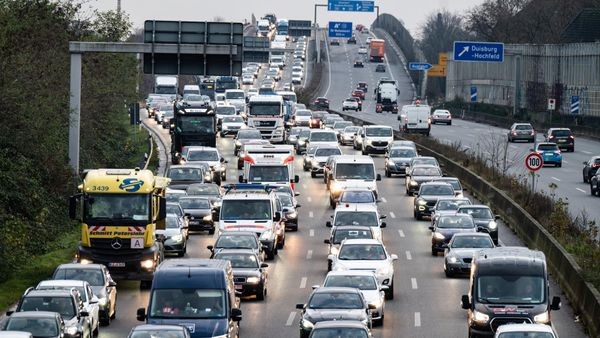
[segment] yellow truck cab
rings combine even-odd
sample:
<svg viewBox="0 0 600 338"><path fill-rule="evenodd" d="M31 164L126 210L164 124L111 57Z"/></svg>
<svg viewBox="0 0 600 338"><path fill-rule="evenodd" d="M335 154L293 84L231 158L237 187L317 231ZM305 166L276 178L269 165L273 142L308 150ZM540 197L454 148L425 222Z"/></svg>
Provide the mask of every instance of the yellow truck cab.
<svg viewBox="0 0 600 338"><path fill-rule="evenodd" d="M79 193L70 198L70 217L81 222L81 241L78 247L76 259L81 263L96 263L106 265L113 277L121 279L141 280L141 288L149 288L155 271L164 258L164 250L162 242L156 238L155 230L165 228L166 206L165 193L169 180L168 178L156 176L149 170L137 169L102 169L88 170L83 173L83 183L78 187Z"/></svg>

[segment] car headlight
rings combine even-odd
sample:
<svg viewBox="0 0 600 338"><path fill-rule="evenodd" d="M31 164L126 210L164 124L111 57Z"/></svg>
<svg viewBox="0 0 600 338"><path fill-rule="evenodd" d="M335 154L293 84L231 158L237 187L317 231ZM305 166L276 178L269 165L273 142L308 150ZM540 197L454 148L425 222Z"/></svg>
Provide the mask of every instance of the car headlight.
<svg viewBox="0 0 600 338"><path fill-rule="evenodd" d="M538 324L546 324L550 322L550 316L548 311L547 311L535 316L534 317L534 322Z"/></svg>
<svg viewBox="0 0 600 338"><path fill-rule="evenodd" d="M378 268L377 271L377 275L384 276L388 276L391 272L391 267L389 266L383 266L385 267Z"/></svg>
<svg viewBox="0 0 600 338"><path fill-rule="evenodd" d="M148 259L140 262L141 267L145 269L152 269L154 267L155 263L156 262L152 259Z"/></svg>
<svg viewBox="0 0 600 338"><path fill-rule="evenodd" d="M433 238L440 240L444 240L445 238L446 237L442 234L438 232L435 232L433 236L435 237Z"/></svg>
<svg viewBox="0 0 600 338"><path fill-rule="evenodd" d="M298 214L297 216L297 212L293 211L295 212L292 212L288 214L287 213L287 217L292 219L297 218Z"/></svg>
<svg viewBox="0 0 600 338"><path fill-rule="evenodd" d="M449 256L448 259L449 262L452 263L456 263L458 261L456 257L454 256Z"/></svg>
<svg viewBox="0 0 600 338"><path fill-rule="evenodd" d="M418 184L419 183L413 180L411 180L409 184L412 186L417 186Z"/></svg>
<svg viewBox="0 0 600 338"><path fill-rule="evenodd" d="M489 316L476 310L474 311L473 312L473 321L479 324L485 324L488 322L489 318Z"/></svg>
<svg viewBox="0 0 600 338"><path fill-rule="evenodd" d="M222 200L218 200L216 201L211 205L215 208L221 207L222 202L220 201Z"/></svg>
<svg viewBox="0 0 600 338"><path fill-rule="evenodd" d="M388 165L395 165L395 163L392 159L388 159Z"/></svg>
<svg viewBox="0 0 600 338"><path fill-rule="evenodd" d="M491 230L493 230L497 228L497 223L494 221L490 221L488 225Z"/></svg>
<svg viewBox="0 0 600 338"><path fill-rule="evenodd" d="M372 139L371 141L370 139L366 141L366 144L371 145L372 143Z"/></svg>
<svg viewBox="0 0 600 338"><path fill-rule="evenodd" d="M315 167L319 167L319 163L316 159L312 159L311 162L312 166Z"/></svg>
<svg viewBox="0 0 600 338"><path fill-rule="evenodd" d="M265 231L261 234L259 239L262 240L266 240L270 239L271 235L272 237L272 231L270 230L266 230L268 231Z"/></svg>
<svg viewBox="0 0 600 338"><path fill-rule="evenodd" d="M331 187L330 185L331 192L335 194L340 192L342 188L341 184L337 182L332 182Z"/></svg>
<svg viewBox="0 0 600 338"><path fill-rule="evenodd" d="M73 336L77 335L78 331L78 327L74 326L70 326L65 328L67 329L65 330L67 334Z"/></svg>
<svg viewBox="0 0 600 338"><path fill-rule="evenodd" d="M238 140L238 141L235 142L235 145L239 147L240 146L242 145L242 142Z"/></svg>
<svg viewBox="0 0 600 338"><path fill-rule="evenodd" d="M306 144L306 140L304 139L299 139L297 143L300 145L304 145Z"/></svg>
<svg viewBox="0 0 600 338"><path fill-rule="evenodd" d="M331 246L331 254L336 255L338 255L339 251L339 247L335 246Z"/></svg>
<svg viewBox="0 0 600 338"><path fill-rule="evenodd" d="M314 325L313 323L306 319L302 319L301 324L302 328L309 330L313 330L311 329L315 326Z"/></svg>
<svg viewBox="0 0 600 338"><path fill-rule="evenodd" d="M425 205L428 203L424 200L422 199L418 199L420 200L417 200L417 204L420 205Z"/></svg>
<svg viewBox="0 0 600 338"><path fill-rule="evenodd" d="M92 264L93 262L93 261L86 259L80 259L79 262L81 264Z"/></svg>
<svg viewBox="0 0 600 338"><path fill-rule="evenodd" d="M101 307L103 307L107 305L107 297L103 297L98 299L98 305Z"/></svg>
<svg viewBox="0 0 600 338"><path fill-rule="evenodd" d="M246 282L252 284L256 284L260 282L260 278L255 276L251 276L253 277L248 277L246 280Z"/></svg>
<svg viewBox="0 0 600 338"><path fill-rule="evenodd" d="M183 236L180 234L176 234L178 235L175 235L169 238L173 241L179 243L183 241Z"/></svg>

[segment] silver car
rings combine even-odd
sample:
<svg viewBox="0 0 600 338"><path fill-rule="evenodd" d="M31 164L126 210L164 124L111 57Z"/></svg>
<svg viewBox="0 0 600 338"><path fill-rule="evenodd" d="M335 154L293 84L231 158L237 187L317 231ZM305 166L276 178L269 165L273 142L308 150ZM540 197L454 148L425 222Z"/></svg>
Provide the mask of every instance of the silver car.
<svg viewBox="0 0 600 338"><path fill-rule="evenodd" d="M488 233L456 233L445 247L444 256L444 272L447 277L451 277L457 274L466 274L470 273L471 265L473 254L480 250L487 248L493 248L494 244Z"/></svg>

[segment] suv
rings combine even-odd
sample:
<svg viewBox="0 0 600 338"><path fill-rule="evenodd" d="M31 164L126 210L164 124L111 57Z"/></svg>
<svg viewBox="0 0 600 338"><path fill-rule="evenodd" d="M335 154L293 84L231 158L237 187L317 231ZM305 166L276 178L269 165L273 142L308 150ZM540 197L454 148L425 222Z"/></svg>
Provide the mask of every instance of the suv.
<svg viewBox="0 0 600 338"><path fill-rule="evenodd" d="M383 240L382 229L386 227L386 222L381 221L387 217L380 214L376 205L367 203L362 203L360 204L353 204L341 205L336 208L333 216L332 217L333 221L327 221L325 226L332 228L347 226L367 226L371 228L373 234L373 238L381 241Z"/></svg>
<svg viewBox="0 0 600 338"><path fill-rule="evenodd" d="M569 128L551 128L544 134L546 142L552 142L557 144L560 149L566 149L567 151L574 152L574 138L573 134Z"/></svg>
<svg viewBox="0 0 600 338"><path fill-rule="evenodd" d="M450 197L454 197L455 195L453 187L449 183L443 182L425 182L420 185L419 191L414 201L414 219L421 220L425 216L431 216L431 212L436 203L439 198Z"/></svg>
<svg viewBox="0 0 600 338"><path fill-rule="evenodd" d="M92 323L89 317L89 313L85 311L83 302L78 291L74 288L67 290L37 290L32 287L25 291L16 308L16 312L33 311L43 311L56 312L60 314L64 320L66 331L66 337L73 338L91 338L93 333ZM6 314L12 314L10 311Z"/></svg>

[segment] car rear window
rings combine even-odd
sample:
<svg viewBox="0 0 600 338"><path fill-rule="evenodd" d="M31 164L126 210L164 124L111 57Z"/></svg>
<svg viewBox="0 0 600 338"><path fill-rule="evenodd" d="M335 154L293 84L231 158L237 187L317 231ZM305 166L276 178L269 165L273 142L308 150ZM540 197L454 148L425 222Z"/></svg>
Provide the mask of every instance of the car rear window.
<svg viewBox="0 0 600 338"><path fill-rule="evenodd" d="M539 145L538 146L538 150L554 150L558 149L557 145L551 144L541 144Z"/></svg>
<svg viewBox="0 0 600 338"><path fill-rule="evenodd" d="M515 128L517 130L530 130L533 128L529 125L516 125Z"/></svg>
<svg viewBox="0 0 600 338"><path fill-rule="evenodd" d="M552 136L559 137L567 137L571 135L571 131L567 129L562 129L560 130L556 130L552 131Z"/></svg>

